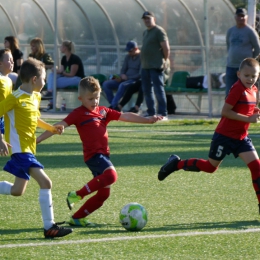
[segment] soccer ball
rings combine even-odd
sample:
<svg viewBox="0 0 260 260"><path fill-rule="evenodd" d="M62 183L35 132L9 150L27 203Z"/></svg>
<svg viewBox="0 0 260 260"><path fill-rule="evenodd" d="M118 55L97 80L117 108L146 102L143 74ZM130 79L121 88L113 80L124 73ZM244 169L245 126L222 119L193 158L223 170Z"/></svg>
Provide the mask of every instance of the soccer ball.
<svg viewBox="0 0 260 260"><path fill-rule="evenodd" d="M134 202L126 205L121 209L119 218L120 220L120 222L125 229L129 231L139 231L144 228L148 220L148 215L146 209L140 204Z"/></svg>

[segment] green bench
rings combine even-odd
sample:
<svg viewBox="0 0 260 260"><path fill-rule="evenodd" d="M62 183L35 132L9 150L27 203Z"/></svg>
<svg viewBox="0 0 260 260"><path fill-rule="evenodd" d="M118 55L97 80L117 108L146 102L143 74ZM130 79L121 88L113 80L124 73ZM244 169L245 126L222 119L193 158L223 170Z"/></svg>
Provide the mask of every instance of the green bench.
<svg viewBox="0 0 260 260"><path fill-rule="evenodd" d="M199 113L201 113L201 109L202 97L208 95L208 90L204 88L187 88L186 85L187 78L191 76L190 75L189 72L185 71L176 71L173 75L170 83L166 84L165 89L166 94L170 94L174 96L185 96L187 99L193 106L197 111ZM221 89L217 90L214 89L212 92L212 95L219 95L223 96L224 99L225 96L225 91ZM197 97L197 102L194 101L194 97Z"/></svg>

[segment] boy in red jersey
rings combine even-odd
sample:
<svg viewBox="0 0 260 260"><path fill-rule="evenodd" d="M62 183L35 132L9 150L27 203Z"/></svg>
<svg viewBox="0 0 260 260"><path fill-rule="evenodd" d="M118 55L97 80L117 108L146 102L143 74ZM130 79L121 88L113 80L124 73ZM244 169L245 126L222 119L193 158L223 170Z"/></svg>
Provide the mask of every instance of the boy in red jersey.
<svg viewBox="0 0 260 260"><path fill-rule="evenodd" d="M237 73L239 80L232 86L222 109L222 116L213 136L209 152L209 156L208 160L192 158L186 160L182 160L176 155L171 155L167 162L162 166L158 174L158 179L161 181L173 172L182 169L186 171L202 171L212 173L216 171L226 155L233 153L235 158L239 157L243 160L250 170L254 188L259 204L259 214L260 212L260 161L257 152L254 147L251 140L248 136L248 130L250 123L256 123L260 120L259 110L256 106L257 87L254 85L259 76L259 64L254 58L247 58L242 61L238 72Z"/></svg>
<svg viewBox="0 0 260 260"><path fill-rule="evenodd" d="M107 125L110 121L115 120L138 123L151 124L163 119L163 116L153 116L145 118L133 113L122 113L106 107L99 106L99 102L101 90L98 80L90 76L82 79L79 85L79 99L82 103L82 105L73 111L63 120L57 124L65 126L65 128L73 124L75 125L80 136L83 145L84 161L91 171L94 177L93 179L86 184L79 190L68 192L67 203L70 210L71 210L75 202L82 200L85 196L97 191L97 193L86 201L83 205L70 219L68 223L74 226L93 226L93 224L88 221L86 217L102 206L105 201L110 196L110 187L117 179L117 173L109 157ZM45 132L37 138L37 143L39 143L52 135L50 132Z"/></svg>

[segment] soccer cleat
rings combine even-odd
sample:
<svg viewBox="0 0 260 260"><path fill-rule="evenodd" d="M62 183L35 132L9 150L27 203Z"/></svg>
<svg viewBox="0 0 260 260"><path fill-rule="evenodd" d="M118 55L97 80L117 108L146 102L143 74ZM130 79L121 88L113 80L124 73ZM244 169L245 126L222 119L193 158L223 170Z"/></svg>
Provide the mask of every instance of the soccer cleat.
<svg viewBox="0 0 260 260"><path fill-rule="evenodd" d="M158 173L158 179L161 181L165 179L165 178L173 172L179 170L177 167L179 161L181 160L179 156L175 155L171 155L166 163L163 165Z"/></svg>
<svg viewBox="0 0 260 260"><path fill-rule="evenodd" d="M67 235L73 232L73 230L74 229L61 227L59 226L55 223L50 229L46 230L44 228L44 234L45 238L49 238L62 237Z"/></svg>
<svg viewBox="0 0 260 260"><path fill-rule="evenodd" d="M69 225L74 226L92 227L95 227L95 224L88 221L87 218L73 219L75 218L70 217L70 220L68 222Z"/></svg>
<svg viewBox="0 0 260 260"><path fill-rule="evenodd" d="M67 204L70 210L72 210L72 209L74 205L74 203L75 203L82 199L80 195L79 197L76 193L76 191L71 191L73 192L69 192L66 200L67 202Z"/></svg>

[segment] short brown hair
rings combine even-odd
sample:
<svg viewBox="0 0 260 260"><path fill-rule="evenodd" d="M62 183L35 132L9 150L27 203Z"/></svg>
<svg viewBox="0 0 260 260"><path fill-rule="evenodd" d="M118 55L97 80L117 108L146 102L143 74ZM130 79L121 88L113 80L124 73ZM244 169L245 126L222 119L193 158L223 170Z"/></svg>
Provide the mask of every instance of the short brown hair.
<svg viewBox="0 0 260 260"><path fill-rule="evenodd" d="M81 80L79 84L79 93L81 94L85 92L86 91L88 91L92 93L99 92L101 92L101 88L98 80L96 79L92 76L89 76L82 79Z"/></svg>
<svg viewBox="0 0 260 260"><path fill-rule="evenodd" d="M256 59L252 58L247 58L243 60L240 65L239 70L239 71L243 69L245 66L254 67L259 67L259 63Z"/></svg>
<svg viewBox="0 0 260 260"><path fill-rule="evenodd" d="M3 49L0 49L0 61L3 61L4 55L4 54L9 53L11 53L11 50L7 48Z"/></svg>
<svg viewBox="0 0 260 260"><path fill-rule="evenodd" d="M40 77L45 69L45 67L44 63L36 59L32 58L28 58L27 60L22 63L20 73L20 77L22 82L24 83L28 83L32 77L36 76L37 78Z"/></svg>

